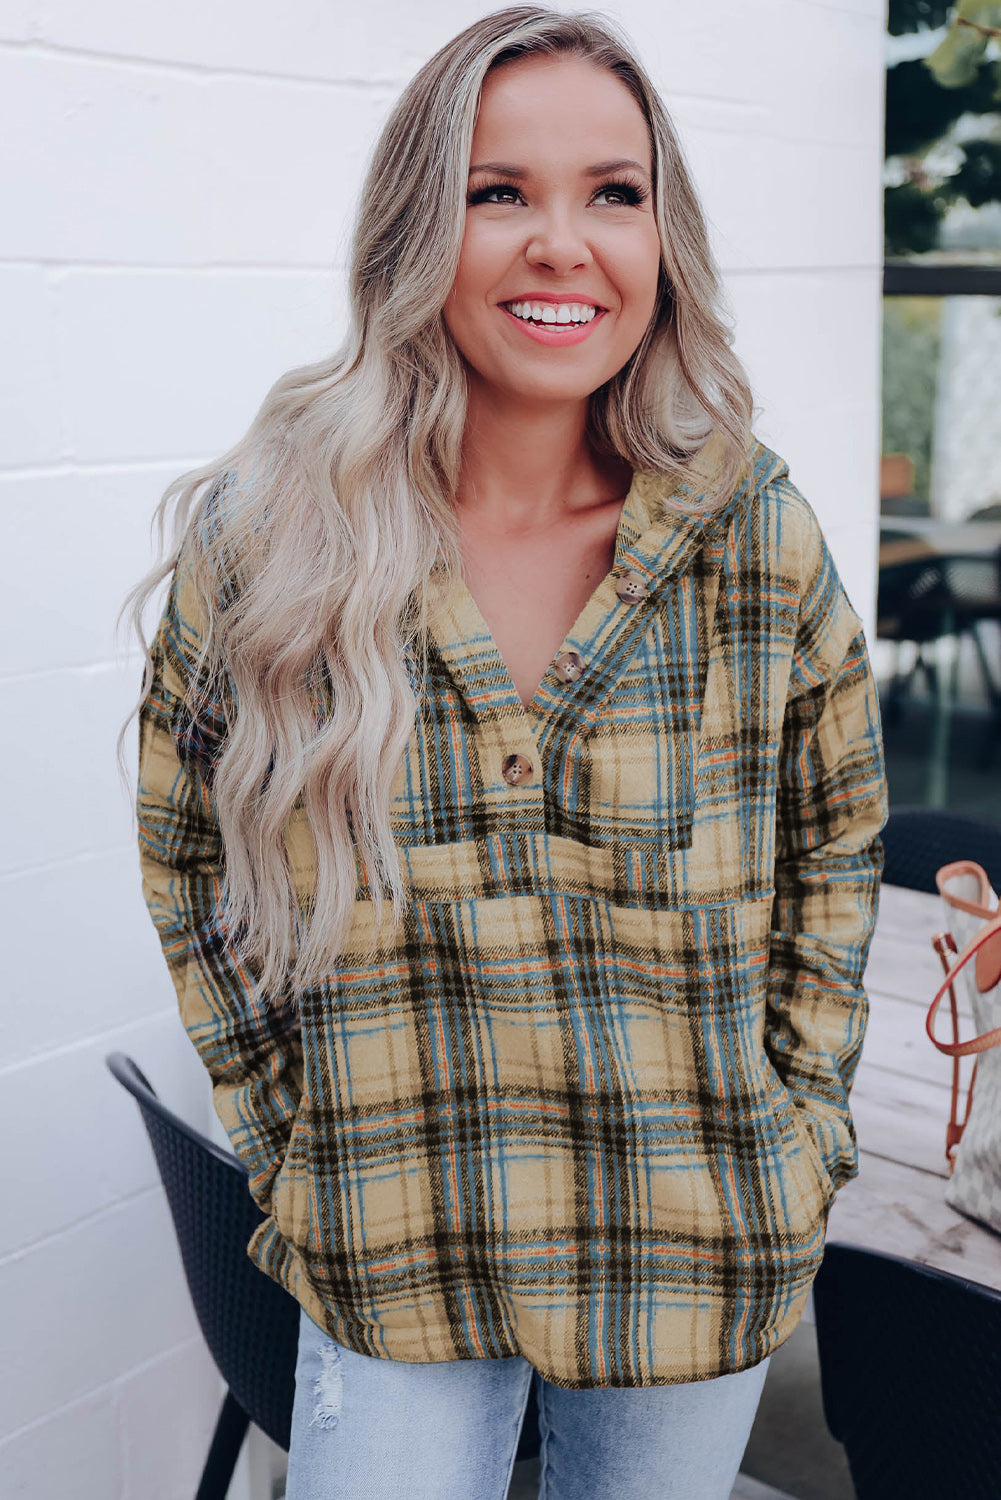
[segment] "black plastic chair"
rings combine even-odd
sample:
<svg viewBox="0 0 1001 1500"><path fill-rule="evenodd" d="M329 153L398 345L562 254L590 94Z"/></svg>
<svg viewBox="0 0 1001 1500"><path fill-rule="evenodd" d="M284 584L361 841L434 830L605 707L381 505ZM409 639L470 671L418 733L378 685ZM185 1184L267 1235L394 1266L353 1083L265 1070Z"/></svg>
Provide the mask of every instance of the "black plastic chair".
<svg viewBox="0 0 1001 1500"><path fill-rule="evenodd" d="M892 807L883 833L884 865L882 879L886 883L936 894L935 873L941 865L963 859L972 859L983 866L997 891L1001 882L1001 824L946 810L904 805Z"/></svg>
<svg viewBox="0 0 1001 1500"><path fill-rule="evenodd" d="M137 1101L154 1153L172 1216L191 1298L206 1344L228 1388L194 1500L225 1500L250 1420L287 1453L290 1443L300 1311L296 1300L251 1262L245 1248L263 1216L250 1194L246 1169L239 1160L185 1123L161 1102L140 1067L126 1054L115 1051L104 1059L113 1076ZM520 1460L537 1456L541 1447L536 1382L533 1378L516 1457Z"/></svg>
<svg viewBox="0 0 1001 1500"><path fill-rule="evenodd" d="M249 1193L247 1171L238 1159L189 1126L161 1102L139 1066L128 1055L114 1051L105 1058L109 1070L138 1103L168 1200L191 1298L205 1340L227 1389L195 1500L224 1500L251 1419L286 1452L289 1446L299 1325L298 1302L254 1265L246 1253L247 1243L263 1216Z"/></svg>
<svg viewBox="0 0 1001 1500"><path fill-rule="evenodd" d="M922 647L947 636L958 638L969 635L974 644L985 689L991 707L990 728L982 756L986 769L995 728L1001 720L1001 688L995 678L980 631L983 622L1001 620L1001 550L993 554L931 554L912 560L880 565L876 633L880 640L914 643L918 648L914 662L906 673L895 672L884 696L884 713L887 723L898 722L913 677L922 670L933 694L939 694L938 666L925 658ZM906 539L907 533L881 529L881 543ZM949 688L949 700L955 697L955 682Z"/></svg>
<svg viewBox="0 0 1001 1500"><path fill-rule="evenodd" d="M830 1432L845 1448L858 1500L996 1500L1001 1491L1001 1424L998 1420L998 1393L1001 1388L1001 1293L977 1282L884 1252L829 1241L813 1288L824 1414Z"/></svg>

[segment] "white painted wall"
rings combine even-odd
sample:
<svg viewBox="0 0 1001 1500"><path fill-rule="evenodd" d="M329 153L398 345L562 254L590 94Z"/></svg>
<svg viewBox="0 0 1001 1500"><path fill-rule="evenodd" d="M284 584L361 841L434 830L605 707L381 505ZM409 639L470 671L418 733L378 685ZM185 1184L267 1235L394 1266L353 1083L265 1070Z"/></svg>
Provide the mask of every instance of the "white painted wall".
<svg viewBox="0 0 1001 1500"><path fill-rule="evenodd" d="M5 978L0 1128L6 1213L0 1226L0 1498L12 1500L190 1500L216 1414L220 1387L189 1306L164 1199L136 1108L103 1067L111 1049L133 1054L164 1099L204 1130L216 1124L202 1067L178 1020L172 986L140 892L129 805L115 777L113 739L139 685L137 656L115 664L111 625L125 590L149 564L148 518L168 480L227 448L247 427L270 383L289 366L320 357L341 337L347 219L368 150L398 90L426 56L488 5L374 0L361 7L327 0L181 0L155 8L111 0L9 0L0 18L0 105L6 149L0 155L0 304L5 332L0 381L0 504L4 521L0 696L6 751L2 860ZM869 625L875 617L884 0L720 0L712 7L627 0L607 6L629 29L677 120L710 218L744 357L764 412L756 432L790 461L792 477L820 512L852 600ZM255 1476L246 1460L232 1498L271 1494L259 1448Z"/></svg>

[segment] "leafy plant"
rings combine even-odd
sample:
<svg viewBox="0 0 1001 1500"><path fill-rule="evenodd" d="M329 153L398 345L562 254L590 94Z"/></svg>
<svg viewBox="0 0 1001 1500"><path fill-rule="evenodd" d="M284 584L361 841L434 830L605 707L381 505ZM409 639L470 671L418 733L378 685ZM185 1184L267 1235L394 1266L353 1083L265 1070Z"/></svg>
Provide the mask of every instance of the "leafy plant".
<svg viewBox="0 0 1001 1500"><path fill-rule="evenodd" d="M954 8L931 0L890 0L888 30L896 36L942 26L953 10L947 32L933 52L924 59L900 62L887 70L885 152L904 179L885 188L885 251L890 256L938 248L942 222L952 205L961 200L976 208L1001 200L1001 3L963 0ZM955 126L965 116L980 120L978 134L958 133ZM949 145L948 161L943 158L942 146Z"/></svg>

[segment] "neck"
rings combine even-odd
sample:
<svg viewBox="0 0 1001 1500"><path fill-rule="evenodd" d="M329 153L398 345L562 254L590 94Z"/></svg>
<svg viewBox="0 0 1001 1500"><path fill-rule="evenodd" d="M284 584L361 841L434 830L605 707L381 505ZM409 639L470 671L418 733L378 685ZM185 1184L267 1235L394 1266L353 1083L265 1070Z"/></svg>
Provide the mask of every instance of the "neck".
<svg viewBox="0 0 1001 1500"><path fill-rule="evenodd" d="M552 526L569 513L622 497L628 487L632 468L621 459L595 456L586 438L587 401L529 401L471 381L456 504L483 526L511 532Z"/></svg>

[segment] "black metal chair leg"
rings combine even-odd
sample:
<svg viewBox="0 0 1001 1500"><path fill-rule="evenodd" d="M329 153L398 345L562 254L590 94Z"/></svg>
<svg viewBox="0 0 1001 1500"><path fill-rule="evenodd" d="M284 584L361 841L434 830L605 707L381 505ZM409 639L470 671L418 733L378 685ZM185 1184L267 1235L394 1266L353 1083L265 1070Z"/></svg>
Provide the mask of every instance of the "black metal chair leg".
<svg viewBox="0 0 1001 1500"><path fill-rule="evenodd" d="M224 1500L228 1492L243 1441L249 1425L249 1417L229 1391L227 1391L221 1410L196 1495L195 1500Z"/></svg>

